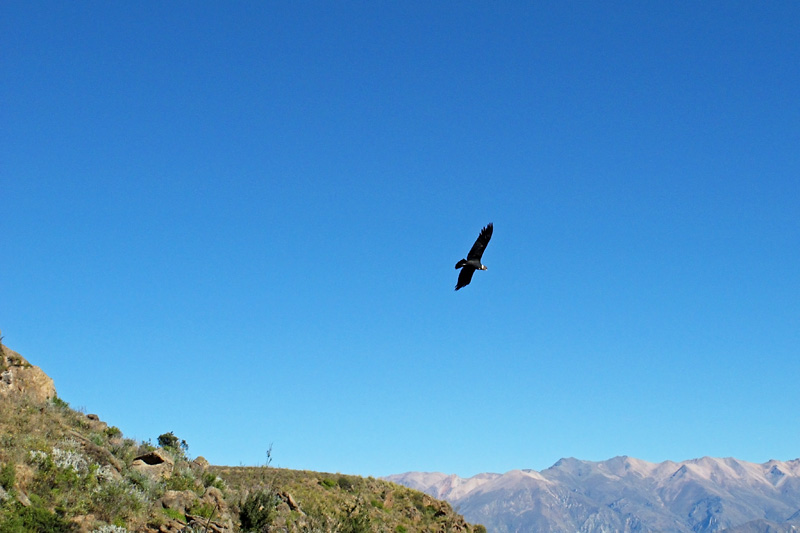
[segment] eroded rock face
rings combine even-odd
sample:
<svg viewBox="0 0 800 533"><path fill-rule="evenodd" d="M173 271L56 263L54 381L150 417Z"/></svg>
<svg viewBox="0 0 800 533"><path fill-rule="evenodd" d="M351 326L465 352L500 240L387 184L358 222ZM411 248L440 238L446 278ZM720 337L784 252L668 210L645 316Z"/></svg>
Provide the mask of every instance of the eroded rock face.
<svg viewBox="0 0 800 533"><path fill-rule="evenodd" d="M56 396L56 391L53 380L38 367L31 364L20 355L0 343L0 397L6 397L12 395L24 395L38 403L45 403Z"/></svg>
<svg viewBox="0 0 800 533"><path fill-rule="evenodd" d="M157 449L153 451L135 458L132 463L131 468L144 474L152 479L157 480L164 478L169 478L172 474L174 467L174 461L170 455L165 451L161 449Z"/></svg>
<svg viewBox="0 0 800 533"><path fill-rule="evenodd" d="M200 499L192 490L177 491L175 490L167 490L160 500L161 505L165 508L171 509L183 514L187 513L188 509Z"/></svg>

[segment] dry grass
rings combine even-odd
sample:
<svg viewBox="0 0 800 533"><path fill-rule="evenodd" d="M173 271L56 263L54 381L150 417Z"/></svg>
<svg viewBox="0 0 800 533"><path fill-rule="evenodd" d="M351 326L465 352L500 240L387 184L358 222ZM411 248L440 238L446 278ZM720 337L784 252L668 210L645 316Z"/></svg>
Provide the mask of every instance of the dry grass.
<svg viewBox="0 0 800 533"><path fill-rule="evenodd" d="M63 401L56 399L43 405L34 403L22 395L0 400L0 533L34 531L93 531L103 527L121 526L130 531L154 531L175 517L162 507L159 499L168 490L190 490L202 496L206 487L217 487L223 496L222 509L206 504L196 506L192 512L223 520L236 531L240 530L240 518L247 501L260 494L271 502L267 517L270 531L356 533L370 531L391 533L414 532L470 532L483 530L468 525L448 504L401 486L372 478L262 467L210 467L204 472L192 468L180 450L175 450L176 472L171 479L153 482L130 468L135 456L152 448L149 444L122 438L121 432L72 409Z"/></svg>

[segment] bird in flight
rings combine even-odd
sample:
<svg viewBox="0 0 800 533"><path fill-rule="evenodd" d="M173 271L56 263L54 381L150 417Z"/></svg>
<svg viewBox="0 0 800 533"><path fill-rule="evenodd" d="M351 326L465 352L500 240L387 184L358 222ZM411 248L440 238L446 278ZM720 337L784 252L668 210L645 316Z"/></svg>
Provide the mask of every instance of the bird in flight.
<svg viewBox="0 0 800 533"><path fill-rule="evenodd" d="M461 269L455 289L456 291L469 284L475 271L478 270L487 270L487 267L481 263L481 258L485 249L491 238L494 224L490 223L483 228L468 254L466 259L461 259L455 266L456 269Z"/></svg>

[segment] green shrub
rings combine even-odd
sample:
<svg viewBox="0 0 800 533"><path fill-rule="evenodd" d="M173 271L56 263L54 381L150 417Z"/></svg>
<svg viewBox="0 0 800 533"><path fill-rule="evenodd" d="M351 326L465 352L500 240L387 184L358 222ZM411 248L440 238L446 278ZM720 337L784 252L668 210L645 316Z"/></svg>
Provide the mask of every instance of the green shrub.
<svg viewBox="0 0 800 533"><path fill-rule="evenodd" d="M198 503L187 510L187 514L195 516L199 516L203 518L210 519L212 518L216 511L215 506L208 503L202 503L198 502Z"/></svg>
<svg viewBox="0 0 800 533"><path fill-rule="evenodd" d="M114 480L105 482L92 492L92 501L96 515L101 519L107 522L123 521L143 513L147 504L146 495L140 490L127 482Z"/></svg>
<svg viewBox="0 0 800 533"><path fill-rule="evenodd" d="M202 482L204 487L214 487L224 492L226 491L226 487L225 483L221 478L210 472L205 472L202 476Z"/></svg>
<svg viewBox="0 0 800 533"><path fill-rule="evenodd" d="M11 490L15 483L15 479L16 473L15 469L14 464L10 463L5 463L0 470L0 487L7 490Z"/></svg>
<svg viewBox="0 0 800 533"><path fill-rule="evenodd" d="M65 410L69 408L69 403L61 399L57 396L54 396L51 401L51 404L55 407Z"/></svg>
<svg viewBox="0 0 800 533"><path fill-rule="evenodd" d="M353 489L353 484L352 482L349 478L342 476L340 478L339 476L337 483L339 487L343 490L349 491Z"/></svg>
<svg viewBox="0 0 800 533"><path fill-rule="evenodd" d="M372 499L370 502L373 507L383 510L384 506L383 502L377 499Z"/></svg>
<svg viewBox="0 0 800 533"><path fill-rule="evenodd" d="M0 515L0 533L72 533L78 531L77 525L42 507L37 506L25 507L19 505L13 509L11 513L5 516Z"/></svg>
<svg viewBox="0 0 800 533"><path fill-rule="evenodd" d="M171 451L180 457L184 457L186 452L188 452L189 447L186 441L178 438L172 431L158 436L158 442L159 446Z"/></svg>
<svg viewBox="0 0 800 533"><path fill-rule="evenodd" d="M172 473L174 474L165 480L166 488L168 490L175 490L179 491L188 490L192 490L196 491L198 487L196 487L194 474L189 468Z"/></svg>
<svg viewBox="0 0 800 533"><path fill-rule="evenodd" d="M342 533L368 533L372 530L371 521L367 513L359 509L358 511L353 510L342 520L340 526L336 529Z"/></svg>
<svg viewBox="0 0 800 533"><path fill-rule="evenodd" d="M241 530L244 532L258 532L265 531L273 522L277 514L276 509L279 500L277 496L274 492L262 491L257 491L249 495L241 506L240 513Z"/></svg>
<svg viewBox="0 0 800 533"><path fill-rule="evenodd" d="M156 500L163 496L166 489L164 484L153 480L143 473L133 470L131 470L126 473L125 478L128 483L143 493L146 500Z"/></svg>

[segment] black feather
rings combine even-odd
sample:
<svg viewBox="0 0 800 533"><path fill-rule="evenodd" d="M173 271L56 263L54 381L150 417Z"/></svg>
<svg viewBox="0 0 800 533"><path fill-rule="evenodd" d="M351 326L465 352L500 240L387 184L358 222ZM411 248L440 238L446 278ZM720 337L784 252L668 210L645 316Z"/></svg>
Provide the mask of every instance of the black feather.
<svg viewBox="0 0 800 533"><path fill-rule="evenodd" d="M483 228L468 254L466 259L459 260L455 266L456 269L461 269L455 289L456 291L469 284L476 269L486 270L486 268L481 262L482 255L491 238L493 231L493 224L491 222Z"/></svg>

